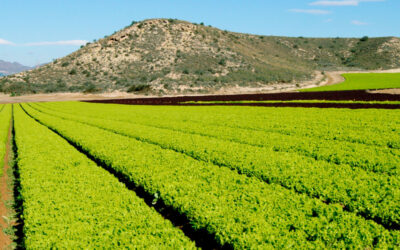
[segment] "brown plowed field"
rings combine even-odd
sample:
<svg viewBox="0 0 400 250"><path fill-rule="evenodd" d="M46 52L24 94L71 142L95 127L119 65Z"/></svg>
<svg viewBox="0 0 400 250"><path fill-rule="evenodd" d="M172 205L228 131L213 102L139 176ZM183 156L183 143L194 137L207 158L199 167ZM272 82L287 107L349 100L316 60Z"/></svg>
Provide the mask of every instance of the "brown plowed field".
<svg viewBox="0 0 400 250"><path fill-rule="evenodd" d="M248 106L271 107L294 107L315 108L337 108L360 109L400 109L400 104L366 104L336 103L208 103L204 104L174 104L172 105L189 106Z"/></svg>
<svg viewBox="0 0 400 250"><path fill-rule="evenodd" d="M302 100L319 100L342 101L400 101L400 95L380 93L372 93L362 90L357 90L355 91L341 91L319 92L294 92L280 93L258 94L226 95L192 96L169 97L151 98L120 99L98 100L92 100L87 102L102 103L127 104L132 105L194 105L198 106L203 105L215 105L238 106L253 106L276 107L307 107L330 108L344 108L363 109L367 108L388 109L400 109L400 105L396 104L375 104L341 103L255 103L208 103L204 104L200 103L196 104L182 102L206 101L204 102L221 101L279 101Z"/></svg>

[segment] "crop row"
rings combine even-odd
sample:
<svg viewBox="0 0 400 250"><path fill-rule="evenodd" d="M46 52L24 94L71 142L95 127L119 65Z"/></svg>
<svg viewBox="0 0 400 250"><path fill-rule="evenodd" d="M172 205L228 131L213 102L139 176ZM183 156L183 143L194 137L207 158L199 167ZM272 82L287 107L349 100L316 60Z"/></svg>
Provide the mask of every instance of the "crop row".
<svg viewBox="0 0 400 250"><path fill-rule="evenodd" d="M162 148L169 149L183 153L193 158L218 165L229 167L249 176L254 176L268 183L275 183L312 197L317 197L327 202L342 204L347 210L358 213L367 218L371 218L382 223L388 227L400 227L400 180L396 175L388 176L350 167L346 165L339 165L318 161L295 154L283 152L275 152L269 149L240 144L197 135L190 135L168 130L148 127L131 123L69 115L50 112L50 116L73 120L98 127L142 141L157 145ZM27 106L27 110L34 115L48 116Z"/></svg>
<svg viewBox="0 0 400 250"><path fill-rule="evenodd" d="M18 151L18 170L20 175L21 195L23 202L23 225L25 248L33 249L67 248L71 249L88 248L126 248L130 247L141 248L195 248L194 244L182 232L165 219L127 188L113 176L80 153L63 139L25 114L19 106L15 106L15 138Z"/></svg>
<svg viewBox="0 0 400 250"><path fill-rule="evenodd" d="M363 219L351 213L346 212L338 205L328 205L317 199L312 199L305 195L297 194L278 185L266 183L254 178L241 175L224 167L220 168L208 163L199 161L171 150L163 149L158 146L146 143L91 126L40 113L24 105L29 114L47 126L56 131L91 156L103 162L120 173L125 175L137 185L144 188L148 193L157 194L163 202L189 217L192 227L205 229L216 237L221 245L227 244L237 248L264 246L272 246L280 248L299 247L374 247L397 246L400 240L398 231L389 231L372 221Z"/></svg>
<svg viewBox="0 0 400 250"><path fill-rule="evenodd" d="M260 131L271 132L289 135L305 136L338 142L345 141L353 143L358 143L370 145L383 146L389 148L400 148L399 131L400 133L398 114L398 110L362 110L328 109L270 108L248 107L196 107L196 112L192 112L193 107L166 107L142 106L138 107L126 105L93 104L87 103L66 103L60 104L55 103L47 105L49 106L64 110L79 111L79 113L90 116L92 111L100 109L104 112L104 115L114 115L117 106L119 116L138 116L142 117L146 116L150 119L174 119L182 121L191 121L203 124L226 127L240 128L252 131Z"/></svg>
<svg viewBox="0 0 400 250"><path fill-rule="evenodd" d="M8 134L10 125L11 117L11 105L0 105L0 176L2 176L3 172L3 167L5 154L6 152L6 146L8 139Z"/></svg>
<svg viewBox="0 0 400 250"><path fill-rule="evenodd" d="M358 167L369 171L385 173L392 175L400 174L400 150L386 148L346 142L337 143L312 137L306 137L294 135L287 135L276 133L270 133L262 131L252 131L236 128L216 126L212 126L208 124L201 124L193 122L184 122L171 119L161 119L145 116L132 116L127 115L111 116L102 112L92 112L90 116L105 119L110 119L143 125L163 129L164 133L169 133L169 130L186 133L189 138L192 134L220 139L265 148L278 152L291 152L336 164L347 164L353 167ZM33 105L35 107L48 112L52 111L44 106ZM59 114L64 112L56 111Z"/></svg>

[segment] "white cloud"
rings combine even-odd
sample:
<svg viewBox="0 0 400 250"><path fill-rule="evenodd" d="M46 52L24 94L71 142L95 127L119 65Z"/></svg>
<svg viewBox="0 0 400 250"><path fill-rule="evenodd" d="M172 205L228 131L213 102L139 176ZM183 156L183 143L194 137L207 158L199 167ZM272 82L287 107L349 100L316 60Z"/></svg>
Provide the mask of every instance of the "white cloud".
<svg viewBox="0 0 400 250"><path fill-rule="evenodd" d="M23 45L25 46L41 46L58 45L68 45L77 46L84 45L89 42L85 40L64 40L66 41L60 41L49 42L47 41L39 42L27 43Z"/></svg>
<svg viewBox="0 0 400 250"><path fill-rule="evenodd" d="M301 13L317 15L326 15L331 13L331 11L315 9L291 9L288 11L296 13Z"/></svg>
<svg viewBox="0 0 400 250"><path fill-rule="evenodd" d="M16 45L14 43L0 38L0 45Z"/></svg>
<svg viewBox="0 0 400 250"><path fill-rule="evenodd" d="M365 2L383 2L386 0L342 0L338 1L327 0L323 1L318 1L312 2L308 5L315 6L358 6L360 3Z"/></svg>
<svg viewBox="0 0 400 250"><path fill-rule="evenodd" d="M360 26L367 25L368 25L368 23L357 20L354 20L350 22L354 25Z"/></svg>

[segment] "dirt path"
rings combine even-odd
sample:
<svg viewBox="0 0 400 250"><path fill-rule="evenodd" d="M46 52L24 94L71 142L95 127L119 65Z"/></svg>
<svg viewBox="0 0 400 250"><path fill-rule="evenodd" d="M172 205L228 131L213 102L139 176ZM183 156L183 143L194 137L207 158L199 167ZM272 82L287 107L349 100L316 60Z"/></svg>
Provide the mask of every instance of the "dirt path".
<svg viewBox="0 0 400 250"><path fill-rule="evenodd" d="M384 89L380 90L376 90L368 91L369 93L378 94L385 94L400 95L400 89Z"/></svg>
<svg viewBox="0 0 400 250"><path fill-rule="evenodd" d="M6 204L12 199L12 191L9 187L9 180L8 171L10 167L9 164L9 157L11 150L11 124L8 135L8 139L6 147L6 151L4 159L4 163L3 174L0 179L0 193L1 197L0 208L0 229L1 227L0 236L0 249L11 249L11 245L12 241L9 235L5 234L3 230L10 226L10 222L8 218L9 214L10 214Z"/></svg>
<svg viewBox="0 0 400 250"><path fill-rule="evenodd" d="M63 93L41 94L36 94L20 96L11 97L10 95L6 94L0 93L0 103L10 103L33 102L46 102L65 101L88 100L95 100L121 98L130 98L145 97L145 95L132 94L124 92L114 92L110 93L93 94L73 93Z"/></svg>

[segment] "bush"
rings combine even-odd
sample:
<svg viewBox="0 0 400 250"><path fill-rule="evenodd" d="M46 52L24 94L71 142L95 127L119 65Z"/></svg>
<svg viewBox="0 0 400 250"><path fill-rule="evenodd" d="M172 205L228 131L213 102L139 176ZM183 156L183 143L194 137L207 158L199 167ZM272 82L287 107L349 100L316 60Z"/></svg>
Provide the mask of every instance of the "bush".
<svg viewBox="0 0 400 250"><path fill-rule="evenodd" d="M76 75L77 71L76 73L76 69L72 69L69 73L71 75Z"/></svg>
<svg viewBox="0 0 400 250"><path fill-rule="evenodd" d="M85 85L85 89L84 87L83 93L87 94L88 93L93 93L100 92L101 90L100 88L96 87L96 85L90 82L86 82Z"/></svg>
<svg viewBox="0 0 400 250"><path fill-rule="evenodd" d="M128 88L127 92L131 93L132 92L142 92L149 91L151 89L150 85L146 84L136 84L132 85L132 86Z"/></svg>
<svg viewBox="0 0 400 250"><path fill-rule="evenodd" d="M364 36L359 40L362 42L368 41L369 37L368 36Z"/></svg>
<svg viewBox="0 0 400 250"><path fill-rule="evenodd" d="M219 65L226 66L226 61L224 58L222 59L218 62Z"/></svg>
<svg viewBox="0 0 400 250"><path fill-rule="evenodd" d="M89 71L85 70L81 73L87 76L85 77L90 77L90 75L91 75Z"/></svg>
<svg viewBox="0 0 400 250"><path fill-rule="evenodd" d="M69 64L69 62L65 62L60 65L63 67L67 67Z"/></svg>

